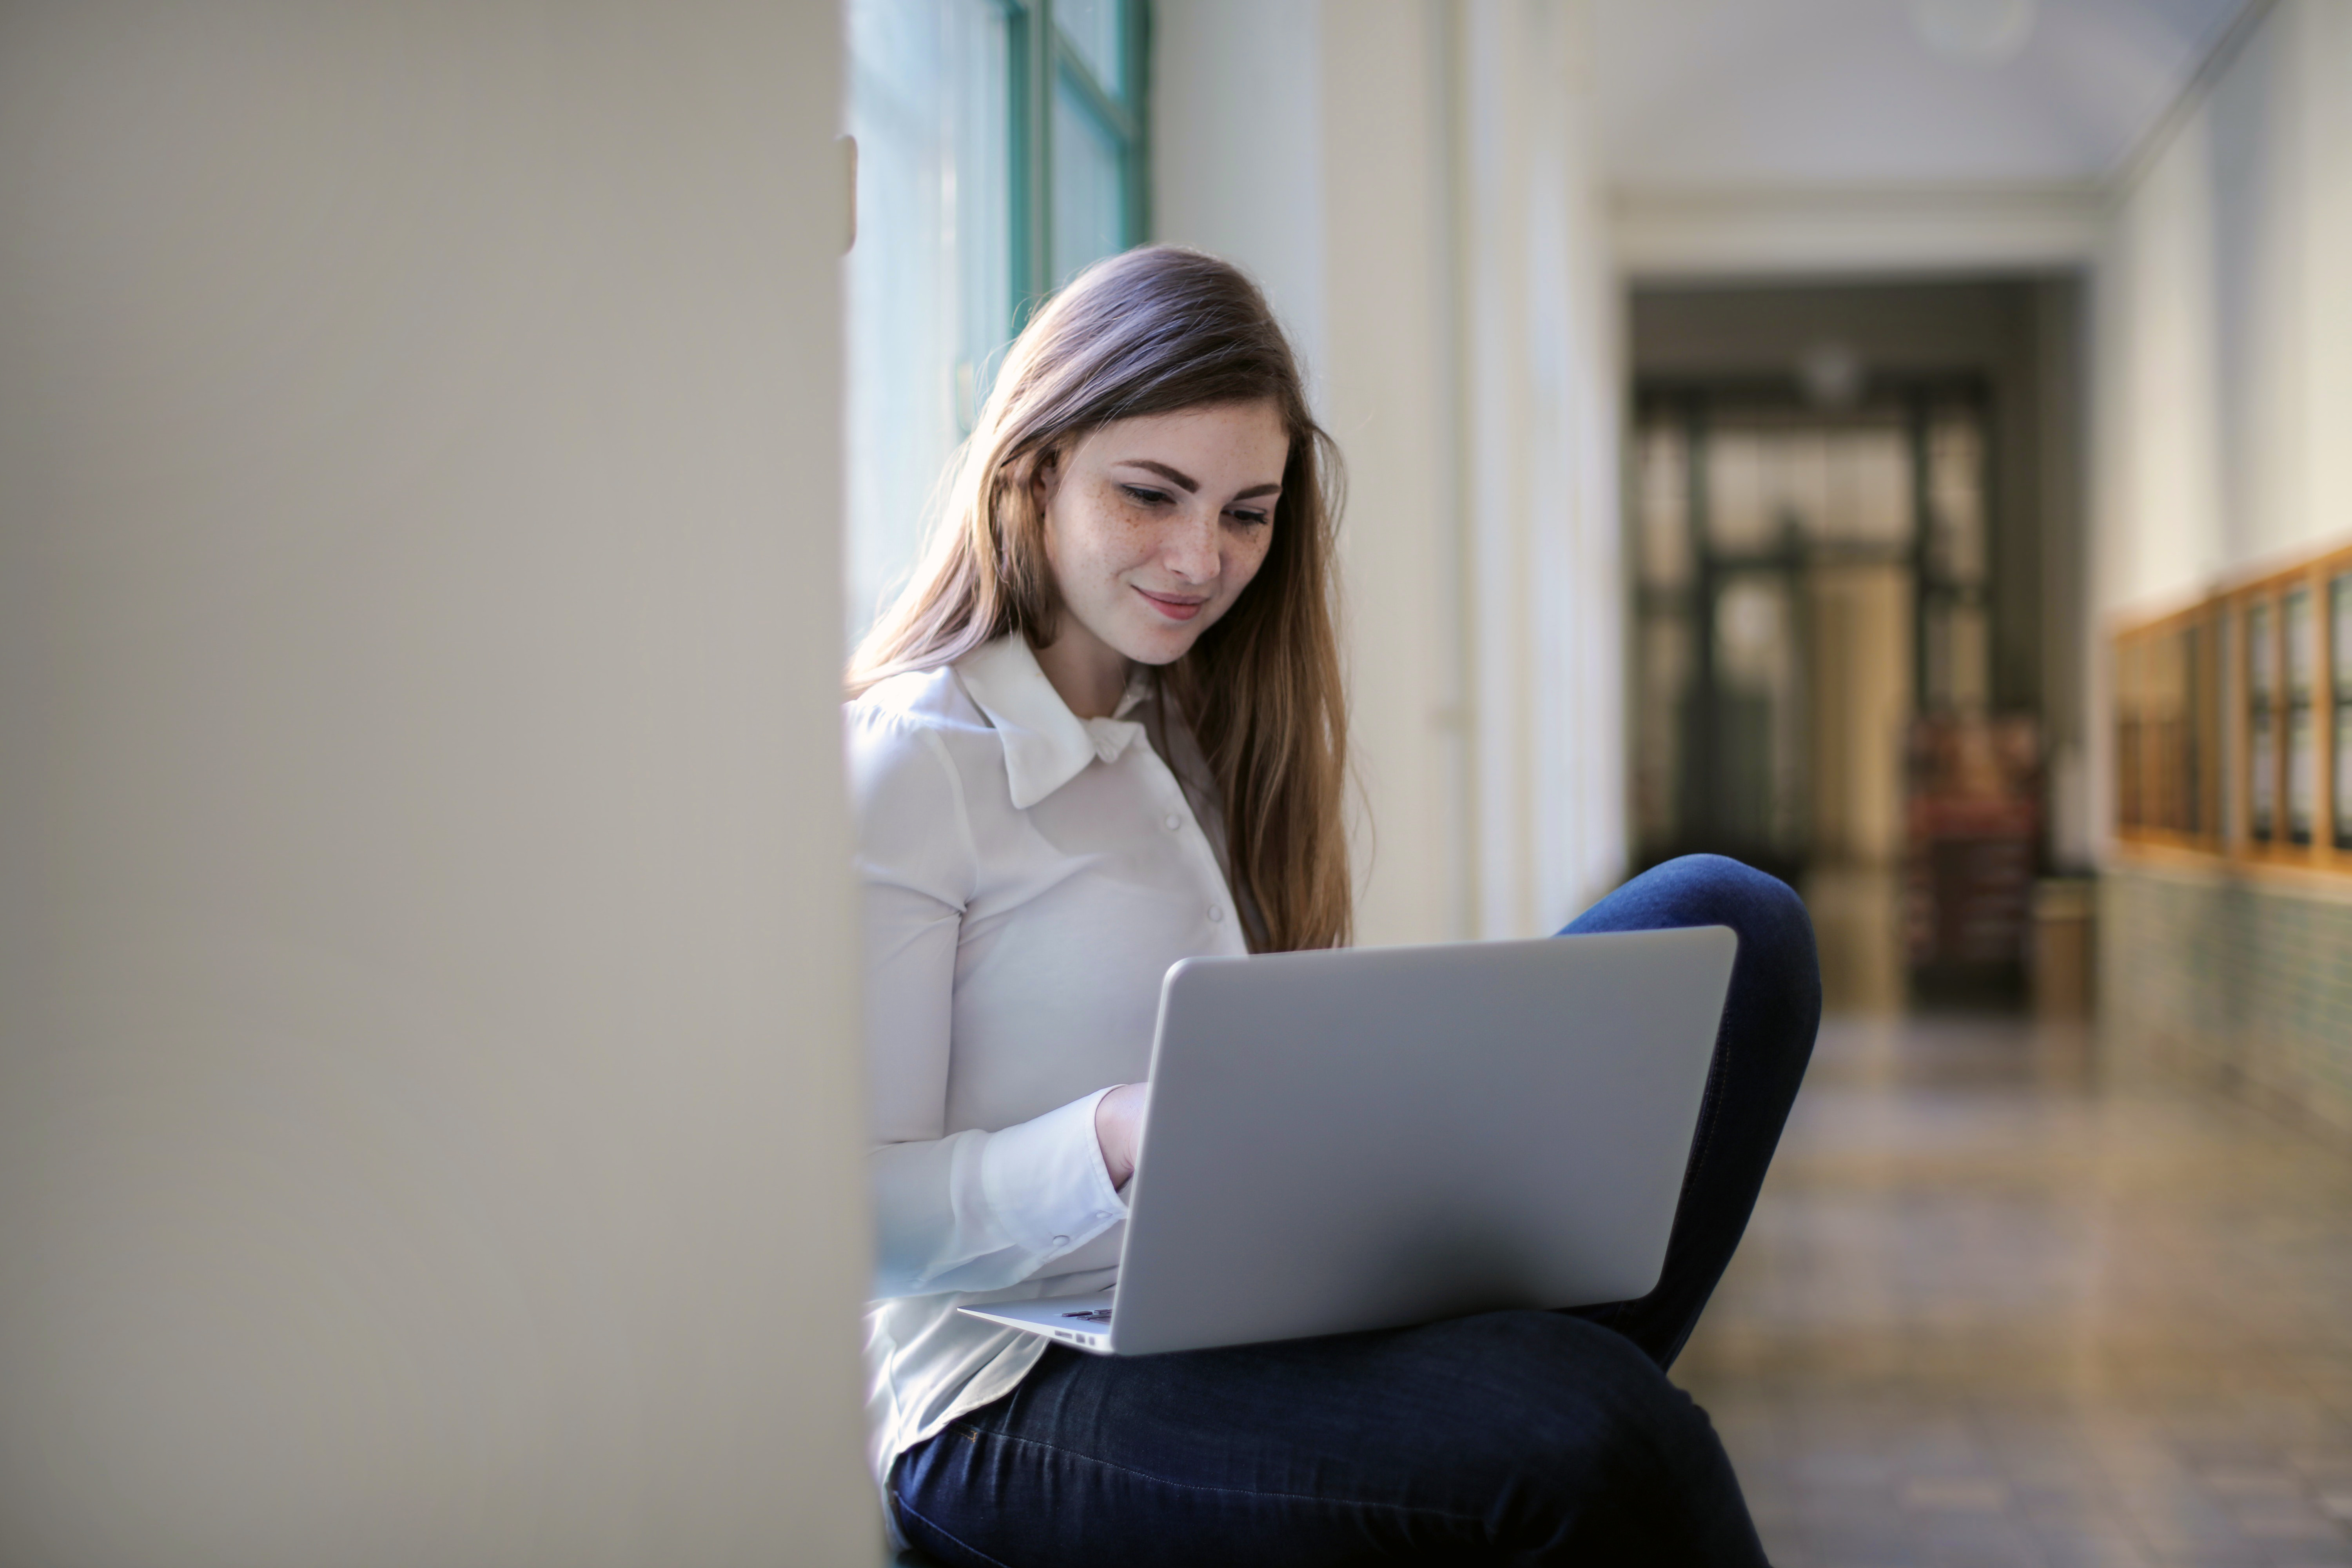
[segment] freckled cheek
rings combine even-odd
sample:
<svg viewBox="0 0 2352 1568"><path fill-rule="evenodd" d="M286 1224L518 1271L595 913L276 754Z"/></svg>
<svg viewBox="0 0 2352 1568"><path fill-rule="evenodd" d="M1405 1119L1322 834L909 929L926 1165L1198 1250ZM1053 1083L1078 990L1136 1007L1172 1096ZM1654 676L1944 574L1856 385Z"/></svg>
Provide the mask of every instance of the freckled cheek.
<svg viewBox="0 0 2352 1568"><path fill-rule="evenodd" d="M1097 505L1073 518L1065 538L1063 558L1056 566L1071 583L1114 578L1126 569L1131 555L1129 529L1115 507Z"/></svg>
<svg viewBox="0 0 2352 1568"><path fill-rule="evenodd" d="M1269 552L1270 540L1262 539L1253 543L1241 543L1229 548L1224 558L1223 569L1229 586L1227 594L1236 593L1255 576L1262 568Z"/></svg>
<svg viewBox="0 0 2352 1568"><path fill-rule="evenodd" d="M1120 559L1130 563L1139 563L1157 553L1160 546L1159 531L1150 518L1129 513L1118 519L1114 531L1115 549Z"/></svg>
<svg viewBox="0 0 2352 1568"><path fill-rule="evenodd" d="M1138 508L1113 504L1102 508L1094 515L1091 531L1096 559L1112 574L1125 572L1143 563L1154 552L1158 542L1153 521Z"/></svg>

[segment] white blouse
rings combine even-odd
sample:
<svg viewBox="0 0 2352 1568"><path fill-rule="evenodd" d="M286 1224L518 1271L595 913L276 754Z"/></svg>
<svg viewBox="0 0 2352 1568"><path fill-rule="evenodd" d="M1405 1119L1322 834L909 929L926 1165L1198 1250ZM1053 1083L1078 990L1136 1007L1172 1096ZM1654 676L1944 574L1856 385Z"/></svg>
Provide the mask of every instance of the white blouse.
<svg viewBox="0 0 2352 1568"><path fill-rule="evenodd" d="M1113 1284L1126 1209L1103 1164L1093 1125L1096 1102L1108 1087L1146 1078L1163 973L1186 955L1244 953L1247 946L1223 864L1223 826L1198 745L1137 679L1112 719L1077 720L1048 682L1024 637L993 640L950 668L893 677L845 707L863 901L877 1272L867 1319L869 1405L877 1479L901 1451L1013 1389L1041 1356L1047 1342L956 1313L960 1302L1090 1293Z"/></svg>

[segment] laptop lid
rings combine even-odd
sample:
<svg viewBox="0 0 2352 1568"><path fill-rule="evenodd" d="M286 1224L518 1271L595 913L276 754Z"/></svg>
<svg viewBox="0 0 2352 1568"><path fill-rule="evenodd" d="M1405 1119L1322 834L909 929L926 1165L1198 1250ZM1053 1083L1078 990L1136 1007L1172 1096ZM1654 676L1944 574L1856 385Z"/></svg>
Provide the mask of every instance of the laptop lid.
<svg viewBox="0 0 2352 1568"><path fill-rule="evenodd" d="M1141 1155L1133 1183L1110 1344L1116 1353L1146 1353L1408 1324L1503 1307L1552 1308L1641 1297L1657 1281L1699 1110L1738 939L1717 926L1524 941L1187 959L1165 976Z"/></svg>

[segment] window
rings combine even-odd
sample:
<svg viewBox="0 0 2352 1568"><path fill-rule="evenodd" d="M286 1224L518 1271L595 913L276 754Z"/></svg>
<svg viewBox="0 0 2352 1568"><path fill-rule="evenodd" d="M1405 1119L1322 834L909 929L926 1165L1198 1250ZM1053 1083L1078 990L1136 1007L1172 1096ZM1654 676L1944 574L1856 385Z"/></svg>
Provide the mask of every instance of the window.
<svg viewBox="0 0 2352 1568"><path fill-rule="evenodd" d="M1004 346L1034 305L1088 262L1140 242L1149 232L1145 105L1149 14L1143 0L849 0L850 129L858 144L858 237L849 261L846 611L853 641L911 569L948 462L970 428Z"/></svg>
<svg viewBox="0 0 2352 1568"><path fill-rule="evenodd" d="M2232 588L2169 616L2121 632L2115 644L2117 827L2125 840L2317 870L2352 872L2352 552L2339 551Z"/></svg>
<svg viewBox="0 0 2352 1568"><path fill-rule="evenodd" d="M2116 662L2118 826L2144 837L2210 849L2218 840L2219 813L2214 805L2218 773L2212 736L2218 728L2216 618L2210 607L2202 606L2159 626L2127 637L2118 646Z"/></svg>

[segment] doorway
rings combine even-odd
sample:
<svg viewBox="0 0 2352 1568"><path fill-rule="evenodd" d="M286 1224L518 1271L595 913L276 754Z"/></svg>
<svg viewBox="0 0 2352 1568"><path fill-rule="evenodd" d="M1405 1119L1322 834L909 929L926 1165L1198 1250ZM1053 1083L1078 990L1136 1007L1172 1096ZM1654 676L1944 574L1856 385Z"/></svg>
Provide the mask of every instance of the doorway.
<svg viewBox="0 0 2352 1568"><path fill-rule="evenodd" d="M1983 714L1990 696L1992 430L1988 387L1975 376L1879 378L1838 402L1808 395L1794 377L1643 382L1636 396L1634 830L1643 865L1696 851L1732 855L1802 888L1822 930L1825 987L1841 1005L1877 1012L1899 1007L1905 995L1906 800L1915 718L1922 714Z"/></svg>

